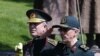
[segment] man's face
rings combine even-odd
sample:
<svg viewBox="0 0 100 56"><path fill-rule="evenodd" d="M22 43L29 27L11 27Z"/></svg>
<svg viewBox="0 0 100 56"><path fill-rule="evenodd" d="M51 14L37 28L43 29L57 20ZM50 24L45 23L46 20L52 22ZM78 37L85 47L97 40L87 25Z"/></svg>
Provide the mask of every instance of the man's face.
<svg viewBox="0 0 100 56"><path fill-rule="evenodd" d="M70 28L63 28L65 29L61 29L59 30L61 35L64 42L70 42L75 38L76 34L75 30Z"/></svg>
<svg viewBox="0 0 100 56"><path fill-rule="evenodd" d="M42 22L40 23L29 23L29 29L32 36L40 36L44 35L47 30L47 27L46 22Z"/></svg>

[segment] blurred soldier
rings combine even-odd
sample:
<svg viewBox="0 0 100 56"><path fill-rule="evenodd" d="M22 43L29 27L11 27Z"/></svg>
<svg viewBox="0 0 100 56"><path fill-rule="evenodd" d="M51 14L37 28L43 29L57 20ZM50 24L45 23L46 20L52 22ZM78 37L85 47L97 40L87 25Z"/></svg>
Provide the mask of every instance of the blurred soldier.
<svg viewBox="0 0 100 56"><path fill-rule="evenodd" d="M55 55L51 53L54 53L52 51L54 47L55 45L56 47L57 42L55 40L51 39L53 37L50 38L46 35L49 35L48 31L49 33L49 30L47 26L47 22L51 21L52 19L49 15L38 9L31 9L27 11L26 14L29 19L29 21L28 21L30 33L33 38L33 40L28 43L25 45L24 44L23 50L24 56L51 56Z"/></svg>
<svg viewBox="0 0 100 56"><path fill-rule="evenodd" d="M80 31L79 29L80 27L79 23L75 17L73 16L65 16L62 20L60 25L56 25L54 26L59 27L59 31L63 40L62 43L64 44L59 43L56 49L58 50L56 50L57 54L60 54L62 56L94 56L94 53L90 50L89 49L89 48L84 45L82 45L82 43L77 39Z"/></svg>

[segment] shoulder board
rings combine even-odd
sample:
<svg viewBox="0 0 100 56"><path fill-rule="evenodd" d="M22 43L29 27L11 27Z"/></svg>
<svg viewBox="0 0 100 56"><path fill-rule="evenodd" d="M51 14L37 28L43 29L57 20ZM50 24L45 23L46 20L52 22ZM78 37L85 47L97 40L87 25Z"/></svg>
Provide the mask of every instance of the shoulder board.
<svg viewBox="0 0 100 56"><path fill-rule="evenodd" d="M80 45L80 48L84 51L88 51L89 49L90 48L85 45Z"/></svg>
<svg viewBox="0 0 100 56"><path fill-rule="evenodd" d="M54 40L50 38L47 38L47 41L51 44L55 46L57 45L58 41Z"/></svg>

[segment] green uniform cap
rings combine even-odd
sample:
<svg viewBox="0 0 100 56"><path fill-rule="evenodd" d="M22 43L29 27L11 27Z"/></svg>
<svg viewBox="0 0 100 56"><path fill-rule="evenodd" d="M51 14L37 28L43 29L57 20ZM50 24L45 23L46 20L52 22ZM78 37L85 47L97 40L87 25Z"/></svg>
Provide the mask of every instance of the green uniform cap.
<svg viewBox="0 0 100 56"><path fill-rule="evenodd" d="M37 23L47 21L51 21L52 20L51 16L50 16L41 10L37 9L31 9L27 11L26 14L29 19L29 21L27 22L32 23Z"/></svg>

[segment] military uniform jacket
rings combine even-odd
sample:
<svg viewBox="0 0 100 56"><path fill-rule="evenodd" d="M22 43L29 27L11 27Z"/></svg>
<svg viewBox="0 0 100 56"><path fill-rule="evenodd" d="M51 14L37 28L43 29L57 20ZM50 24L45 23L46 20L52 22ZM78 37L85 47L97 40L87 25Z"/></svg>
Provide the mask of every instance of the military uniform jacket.
<svg viewBox="0 0 100 56"><path fill-rule="evenodd" d="M33 40L32 42L25 45L24 44L23 51L23 55L26 56L55 56L54 53L53 49L54 50L55 43L57 43L50 39L46 40L47 39L39 39L37 40Z"/></svg>
<svg viewBox="0 0 100 56"><path fill-rule="evenodd" d="M76 45L76 50L73 52L70 48L66 47L67 46L61 43L58 44L56 48L56 56L58 55L59 56L94 56L94 54L91 50L87 49L85 48L87 47L83 48L85 47L81 47L81 43L79 42L78 42L74 45Z"/></svg>

